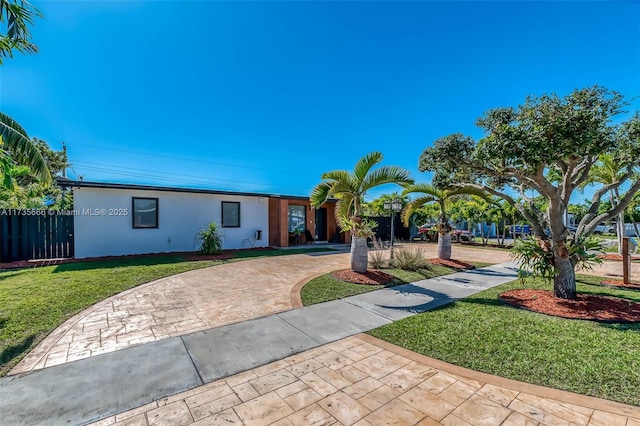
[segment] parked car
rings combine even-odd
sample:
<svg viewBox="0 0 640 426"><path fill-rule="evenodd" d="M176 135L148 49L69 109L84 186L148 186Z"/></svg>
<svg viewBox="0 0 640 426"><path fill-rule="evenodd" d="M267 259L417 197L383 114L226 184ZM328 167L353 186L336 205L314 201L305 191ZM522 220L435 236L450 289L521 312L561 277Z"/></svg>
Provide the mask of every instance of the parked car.
<svg viewBox="0 0 640 426"><path fill-rule="evenodd" d="M532 230L530 225L511 225L510 228L510 233L513 238L522 238L523 236L527 236L531 235Z"/></svg>
<svg viewBox="0 0 640 426"><path fill-rule="evenodd" d="M607 225L603 223L600 223L594 230L594 234L612 233L616 233L616 229L614 225Z"/></svg>
<svg viewBox="0 0 640 426"><path fill-rule="evenodd" d="M452 240L457 241L467 241L467 242L472 240L473 236L468 230L467 230L456 229L451 232L452 236Z"/></svg>
<svg viewBox="0 0 640 426"><path fill-rule="evenodd" d="M418 235L422 241L437 241L437 232L436 225L431 223L427 223L418 228Z"/></svg>

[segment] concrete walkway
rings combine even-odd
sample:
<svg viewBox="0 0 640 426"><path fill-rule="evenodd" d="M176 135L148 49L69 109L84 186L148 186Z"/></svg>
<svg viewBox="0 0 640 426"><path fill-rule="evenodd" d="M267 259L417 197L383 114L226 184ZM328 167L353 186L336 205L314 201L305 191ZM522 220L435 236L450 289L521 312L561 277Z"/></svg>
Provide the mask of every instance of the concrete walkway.
<svg viewBox="0 0 640 426"><path fill-rule="evenodd" d="M28 373L0 379L0 411L3 424L84 424L96 421L100 424L249 424L301 425L306 424L446 424L529 424L640 425L640 408L511 381L470 371L421 356L359 333L514 279L516 270L512 264L504 264L392 288L300 309L290 310L292 300L276 309L278 313L173 337L168 337ZM299 269L301 275L315 275L344 266L348 255L293 257L267 259L286 261L266 275L279 274L289 292L297 284L286 275L287 268ZM238 272L228 271L227 278L253 279L254 284L261 279L247 264L256 260L227 265L239 267ZM165 284L157 282L146 286L148 294L157 284L161 290ZM478 250L495 259L497 252ZM472 252L455 257L471 260ZM311 263L312 274L303 265ZM261 303L270 304L266 296ZM232 303L244 303L239 298Z"/></svg>

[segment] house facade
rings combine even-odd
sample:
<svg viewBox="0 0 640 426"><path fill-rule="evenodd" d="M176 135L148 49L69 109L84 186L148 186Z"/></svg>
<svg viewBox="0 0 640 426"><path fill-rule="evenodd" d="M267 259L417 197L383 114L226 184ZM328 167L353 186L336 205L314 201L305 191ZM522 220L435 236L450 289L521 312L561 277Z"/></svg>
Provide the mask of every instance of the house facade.
<svg viewBox="0 0 640 426"><path fill-rule="evenodd" d="M284 247L312 242L305 235L306 230L314 241L346 242L345 234L336 233L337 227L334 214L336 201L331 201L317 209L311 208L308 198L292 196L140 185L66 180L59 180L59 185L73 189L74 205L74 242L76 258L171 252L191 252L199 250L196 234L211 222L216 222L223 232L223 249L244 249L258 247Z"/></svg>

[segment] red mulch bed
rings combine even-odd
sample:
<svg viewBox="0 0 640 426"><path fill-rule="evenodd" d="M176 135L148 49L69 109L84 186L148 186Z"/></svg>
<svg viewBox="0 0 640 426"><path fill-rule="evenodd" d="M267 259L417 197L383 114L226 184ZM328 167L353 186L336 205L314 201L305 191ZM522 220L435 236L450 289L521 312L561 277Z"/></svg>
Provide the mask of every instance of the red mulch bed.
<svg viewBox="0 0 640 426"><path fill-rule="evenodd" d="M331 276L336 279L356 284L371 285L385 285L392 281L395 277L379 270L368 270L364 273L360 273L353 271L350 269L345 269L332 272Z"/></svg>
<svg viewBox="0 0 640 426"><path fill-rule="evenodd" d="M355 272L349 269L345 269L332 272L331 276L339 280L352 283L366 285L385 285L392 281L396 277L379 270L368 270L364 273ZM446 260L434 258L427 261L430 263L457 269L474 269L475 265L455 259Z"/></svg>
<svg viewBox="0 0 640 426"><path fill-rule="evenodd" d="M634 282L630 283L626 283L622 280L614 280L608 279L610 280L605 280L600 283L603 285L609 287L636 290L640 290L640 283L636 283Z"/></svg>
<svg viewBox="0 0 640 426"><path fill-rule="evenodd" d="M540 313L565 318L587 320L610 323L631 323L640 322L640 303L618 298L586 294L578 294L576 300L567 300L555 297L552 291L529 289L514 289L500 294L500 300L510 305Z"/></svg>
<svg viewBox="0 0 640 426"><path fill-rule="evenodd" d="M621 261L623 260L622 255L615 253L607 253L605 254L601 254L597 256L601 258L601 259L615 261ZM640 257L636 255L631 255L631 260L640 260Z"/></svg>
<svg viewBox="0 0 640 426"><path fill-rule="evenodd" d="M459 260L452 259L448 260L445 260L437 258L428 259L428 262L437 265L458 269L474 269L475 265Z"/></svg>

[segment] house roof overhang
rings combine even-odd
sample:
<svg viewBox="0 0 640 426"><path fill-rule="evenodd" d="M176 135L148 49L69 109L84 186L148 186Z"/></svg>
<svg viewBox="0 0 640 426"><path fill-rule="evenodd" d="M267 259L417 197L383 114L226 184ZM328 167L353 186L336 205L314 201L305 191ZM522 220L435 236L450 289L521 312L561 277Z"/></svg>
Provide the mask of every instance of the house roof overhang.
<svg viewBox="0 0 640 426"><path fill-rule="evenodd" d="M162 191L167 192L205 194L224 195L277 198L292 200L309 201L309 197L301 196L274 194L247 192L229 191L200 188L188 188L164 186L160 186L133 184L101 182L77 180L73 180L60 177L56 177L57 186L72 188L92 188L105 189L128 190ZM330 199L326 202L336 202L336 199Z"/></svg>

